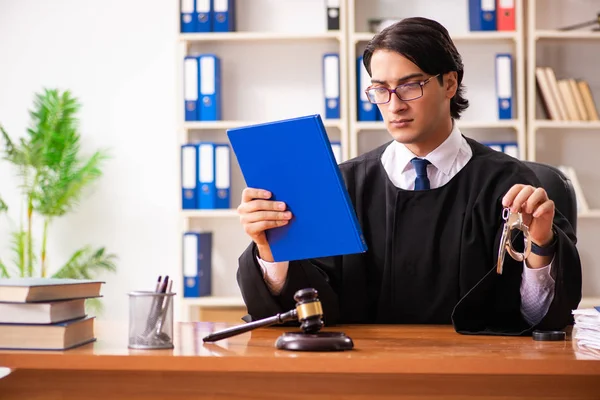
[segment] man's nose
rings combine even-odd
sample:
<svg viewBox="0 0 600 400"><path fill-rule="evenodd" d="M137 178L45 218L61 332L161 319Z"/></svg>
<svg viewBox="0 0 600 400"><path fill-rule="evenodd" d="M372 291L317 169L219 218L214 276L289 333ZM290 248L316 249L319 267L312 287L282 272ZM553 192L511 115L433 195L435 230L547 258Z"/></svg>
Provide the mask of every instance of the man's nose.
<svg viewBox="0 0 600 400"><path fill-rule="evenodd" d="M388 104L388 110L393 113L397 113L397 112L405 110L407 107L407 102L406 102L400 99L396 93L392 93L391 96L390 101Z"/></svg>

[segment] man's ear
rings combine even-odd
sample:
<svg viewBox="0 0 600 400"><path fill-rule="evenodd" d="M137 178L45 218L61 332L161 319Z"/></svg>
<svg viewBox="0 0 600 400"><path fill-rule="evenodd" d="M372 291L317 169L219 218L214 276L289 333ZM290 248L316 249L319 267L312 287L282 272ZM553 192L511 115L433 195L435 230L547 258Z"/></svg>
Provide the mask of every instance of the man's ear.
<svg viewBox="0 0 600 400"><path fill-rule="evenodd" d="M452 71L445 74L444 84L444 88L446 93L446 97L450 99L454 97L458 89L458 76L456 71Z"/></svg>

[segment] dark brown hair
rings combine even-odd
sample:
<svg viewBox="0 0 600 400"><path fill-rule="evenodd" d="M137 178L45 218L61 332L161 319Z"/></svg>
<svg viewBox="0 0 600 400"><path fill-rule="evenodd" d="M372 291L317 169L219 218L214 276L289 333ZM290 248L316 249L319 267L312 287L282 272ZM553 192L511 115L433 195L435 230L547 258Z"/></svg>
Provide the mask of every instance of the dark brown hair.
<svg viewBox="0 0 600 400"><path fill-rule="evenodd" d="M453 71L457 71L458 87L455 96L451 99L450 108L451 116L456 119L460 119L460 115L469 105L468 100L463 97L464 86L462 82L464 72L462 59L445 27L435 21L420 17L413 17L404 19L386 28L376 35L368 44L363 54L363 63L371 77L370 61L375 50L384 49L394 51L405 57L426 73L432 75L440 74L438 82L443 83L443 74Z"/></svg>

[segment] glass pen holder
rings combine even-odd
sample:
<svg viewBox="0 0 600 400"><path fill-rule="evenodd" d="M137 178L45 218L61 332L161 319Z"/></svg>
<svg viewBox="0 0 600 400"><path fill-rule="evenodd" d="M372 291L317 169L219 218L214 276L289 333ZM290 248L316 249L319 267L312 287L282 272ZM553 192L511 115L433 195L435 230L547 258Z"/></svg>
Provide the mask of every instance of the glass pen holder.
<svg viewBox="0 0 600 400"><path fill-rule="evenodd" d="M173 302L175 293L171 292L167 293L162 293L150 291L135 291L129 293L129 342L128 347L135 349L170 349L174 348L173 341Z"/></svg>

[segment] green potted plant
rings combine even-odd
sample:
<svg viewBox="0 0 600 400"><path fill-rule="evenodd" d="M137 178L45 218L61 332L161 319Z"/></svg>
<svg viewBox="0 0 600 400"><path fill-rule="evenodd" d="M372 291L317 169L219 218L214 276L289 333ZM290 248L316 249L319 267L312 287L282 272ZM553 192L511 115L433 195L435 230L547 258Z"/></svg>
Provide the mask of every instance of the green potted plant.
<svg viewBox="0 0 600 400"><path fill-rule="evenodd" d="M80 137L77 114L81 106L78 100L68 90L62 92L55 89L45 89L42 93L35 94L34 106L30 113L31 123L26 135L18 141L12 140L0 124L0 130L4 144L2 155L5 160L12 164L18 177L22 203L25 213L19 217L18 228L11 232L12 240L13 263L9 265L0 259L0 277L45 277L87 279L94 279L99 272L116 272L115 255L107 253L104 247L94 248L88 245L75 251L65 265L52 269L47 265L47 239L50 226L54 219L65 215L76 207L84 197L87 188L102 175L100 167L107 156L105 151L96 151L89 157L82 156L80 149ZM8 213L8 206L2 199L0 191L0 213ZM41 232L34 232L33 223L37 217L42 224ZM100 303L95 299L90 299L89 305L100 311ZM33 238L41 236L41 244L37 247Z"/></svg>

